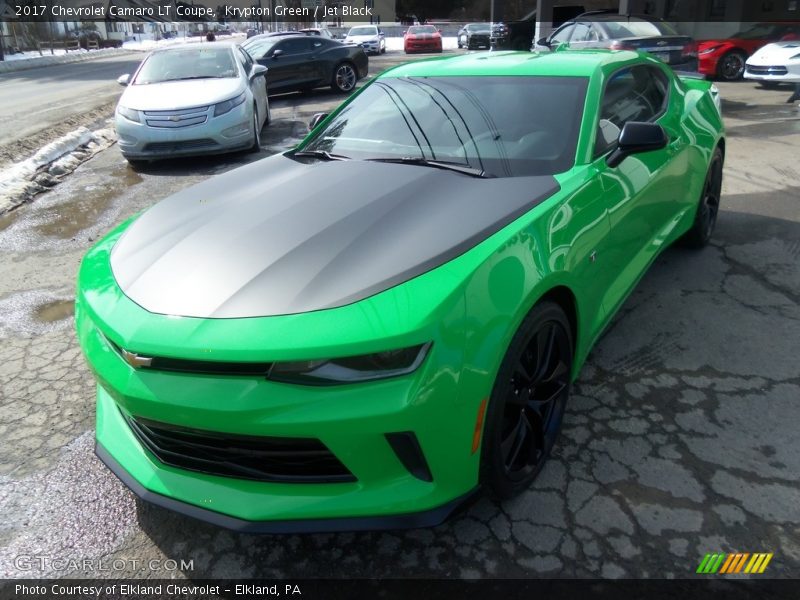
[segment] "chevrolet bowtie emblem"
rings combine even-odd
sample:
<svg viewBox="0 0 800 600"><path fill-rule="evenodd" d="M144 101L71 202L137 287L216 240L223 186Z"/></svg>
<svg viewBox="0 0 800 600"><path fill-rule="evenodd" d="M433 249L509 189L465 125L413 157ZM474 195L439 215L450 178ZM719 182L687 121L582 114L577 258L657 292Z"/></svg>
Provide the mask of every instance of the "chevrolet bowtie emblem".
<svg viewBox="0 0 800 600"><path fill-rule="evenodd" d="M124 360L130 365L135 368L150 367L152 363L153 359L150 357L141 356L123 349L121 350L121 354Z"/></svg>
<svg viewBox="0 0 800 600"><path fill-rule="evenodd" d="M178 122L180 120L180 116L174 115L169 117L169 120L174 122Z"/></svg>

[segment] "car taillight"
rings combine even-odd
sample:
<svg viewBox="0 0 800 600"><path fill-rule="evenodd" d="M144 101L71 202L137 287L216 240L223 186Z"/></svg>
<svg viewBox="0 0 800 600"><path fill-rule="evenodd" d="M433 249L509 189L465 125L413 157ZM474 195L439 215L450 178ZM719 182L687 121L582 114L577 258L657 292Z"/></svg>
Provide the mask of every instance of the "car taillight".
<svg viewBox="0 0 800 600"><path fill-rule="evenodd" d="M698 48L696 43L693 41L686 44L682 49L682 56L696 57L698 53Z"/></svg>
<svg viewBox="0 0 800 600"><path fill-rule="evenodd" d="M635 47L627 44L619 40L615 40L611 42L610 49L615 50L635 50Z"/></svg>

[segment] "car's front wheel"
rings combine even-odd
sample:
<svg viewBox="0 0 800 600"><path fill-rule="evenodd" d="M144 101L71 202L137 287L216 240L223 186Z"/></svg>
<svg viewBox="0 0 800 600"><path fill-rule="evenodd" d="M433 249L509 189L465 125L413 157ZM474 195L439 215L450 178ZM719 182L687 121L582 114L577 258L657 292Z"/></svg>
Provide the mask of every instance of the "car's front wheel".
<svg viewBox="0 0 800 600"><path fill-rule="evenodd" d="M695 248L702 248L708 244L712 236L717 220L721 195L723 172L723 158L722 151L717 146L712 157L695 216L694 222L691 228L684 236L684 242L689 246Z"/></svg>
<svg viewBox="0 0 800 600"><path fill-rule="evenodd" d="M717 75L719 79L726 81L735 81L741 79L745 69L745 65L747 57L743 51L733 50L728 52L720 58L717 67Z"/></svg>
<svg viewBox="0 0 800 600"><path fill-rule="evenodd" d="M357 75L355 69L351 63L343 62L338 65L335 69L332 84L332 88L336 91L343 93L348 93L355 88L357 81Z"/></svg>
<svg viewBox="0 0 800 600"><path fill-rule="evenodd" d="M550 301L543 301L535 306L526 317L511 342L499 370L488 405L481 460L481 479L499 498L508 498L528 487L540 472L558 436L569 392L573 357L573 347L571 329L567 316L558 305Z"/></svg>
<svg viewBox="0 0 800 600"><path fill-rule="evenodd" d="M261 149L261 138L260 133L261 127L260 127L258 111L256 105L253 108L253 143L249 150L252 152L259 152Z"/></svg>

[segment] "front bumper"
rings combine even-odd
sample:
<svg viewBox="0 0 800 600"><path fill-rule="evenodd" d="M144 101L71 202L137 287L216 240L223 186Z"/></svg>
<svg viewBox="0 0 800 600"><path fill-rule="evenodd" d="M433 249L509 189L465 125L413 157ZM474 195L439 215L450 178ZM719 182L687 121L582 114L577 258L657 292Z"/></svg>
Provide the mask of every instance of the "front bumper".
<svg viewBox="0 0 800 600"><path fill-rule="evenodd" d="M458 373L463 361L459 326L463 313L462 294L453 294L433 304L438 309L412 326L398 324L397 319L372 321L368 333L359 330L367 315L388 315L398 307L392 290L350 306L307 314L253 319L207 319L179 318L148 313L121 293L108 266L108 255L122 227L91 250L82 263L76 305L76 326L80 345L97 379L97 440L99 457L137 494L160 505L242 531L327 530L429 526L441 521L477 487L480 452L473 451L472 440L478 407L491 388L490 377L484 385L460 389ZM128 419L145 420L224 435L319 440L354 476L343 482L296 482L253 480L181 468L165 463L134 432ZM145 354L197 360L242 361L281 360L362 354L378 348L404 347L432 339L434 345L422 365L411 374L378 381L322 387L284 384L256 376L204 375L132 367L120 356L119 347ZM390 442L389 435L412 431L432 477L419 477Z"/></svg>
<svg viewBox="0 0 800 600"><path fill-rule="evenodd" d="M376 42L362 42L358 44L366 53L376 54L380 54L383 44L380 40Z"/></svg>
<svg viewBox="0 0 800 600"><path fill-rule="evenodd" d="M783 65L765 64L755 64L748 61L743 78L758 81L777 82L800 83L800 61L794 61Z"/></svg>
<svg viewBox="0 0 800 600"><path fill-rule="evenodd" d="M126 158L139 159L165 158L231 152L248 148L253 142L252 111L245 102L225 114L217 117L213 117L213 107L209 107L206 112L206 121L196 125L175 128L150 126L145 122L135 123L115 113L115 123L120 151ZM140 111L140 118L145 119Z"/></svg>
<svg viewBox="0 0 800 600"><path fill-rule="evenodd" d="M416 513L372 517L271 521L250 521L233 517L219 512L176 500L168 496L150 491L129 474L125 469L101 444L97 442L94 453L106 467L139 498L145 501L189 517L241 533L258 534L280 534L334 532L372 530L392 530L433 527L443 522L453 514L466 505L477 495L479 488L439 507L429 510Z"/></svg>
<svg viewBox="0 0 800 600"><path fill-rule="evenodd" d="M405 53L418 52L441 52L443 48L441 41L406 41L405 46Z"/></svg>

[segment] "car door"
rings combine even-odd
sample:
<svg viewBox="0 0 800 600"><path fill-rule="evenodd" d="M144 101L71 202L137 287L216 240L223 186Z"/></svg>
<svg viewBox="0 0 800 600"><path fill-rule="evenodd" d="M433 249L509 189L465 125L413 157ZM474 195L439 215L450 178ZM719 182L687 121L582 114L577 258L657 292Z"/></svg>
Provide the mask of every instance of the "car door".
<svg viewBox="0 0 800 600"><path fill-rule="evenodd" d="M654 257L660 250L676 223L676 215L685 205L688 142L682 132L679 117L674 117L668 109L670 79L657 66L637 65L622 68L610 76L605 84L596 134L595 154L602 184L610 225L606 256L603 262L613 272L604 302L606 310L613 313ZM659 122L671 140L665 149L630 156L613 169L604 160L615 147L620 132L625 123L632 121Z"/></svg>
<svg viewBox="0 0 800 600"><path fill-rule="evenodd" d="M267 75L267 84L270 92L299 89L313 80L312 47L311 43L312 38L308 36L293 36L278 42L267 55L267 62L261 62L269 69Z"/></svg>
<svg viewBox="0 0 800 600"><path fill-rule="evenodd" d="M266 81L264 75L252 77L252 71L255 64L253 60L247 52L238 46L236 50L237 57L242 65L243 71L248 80L249 86L255 100L260 118L264 119L267 113L267 96Z"/></svg>

